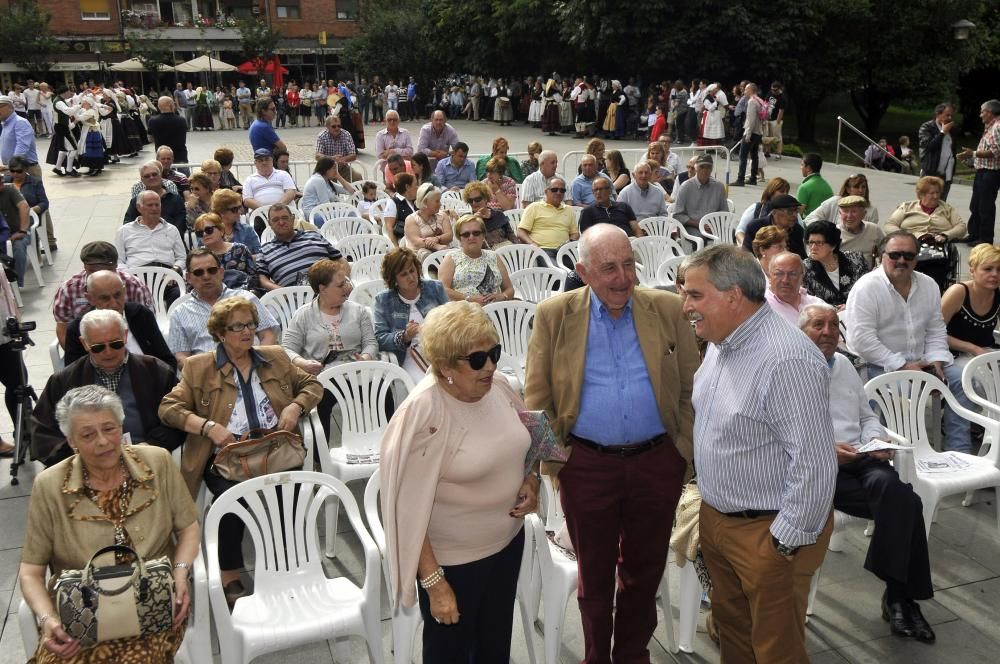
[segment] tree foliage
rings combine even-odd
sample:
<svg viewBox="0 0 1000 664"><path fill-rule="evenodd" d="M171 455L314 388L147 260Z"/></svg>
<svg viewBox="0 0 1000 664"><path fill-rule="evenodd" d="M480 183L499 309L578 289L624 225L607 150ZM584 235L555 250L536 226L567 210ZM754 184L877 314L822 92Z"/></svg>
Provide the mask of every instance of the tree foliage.
<svg viewBox="0 0 1000 664"><path fill-rule="evenodd" d="M51 68L54 58L61 49L61 45L51 34L49 29L50 15L40 9L33 3L12 3L0 11L0 60L12 62L28 70L31 75L38 76L43 75Z"/></svg>
<svg viewBox="0 0 1000 664"><path fill-rule="evenodd" d="M240 35L241 51L246 59L261 62L273 56L282 37L281 32L274 29L264 21L250 17L239 20L237 25Z"/></svg>
<svg viewBox="0 0 1000 664"><path fill-rule="evenodd" d="M130 55L141 62L147 71L158 73L162 65L173 65L174 61L172 49L168 40L140 39L130 38L128 42Z"/></svg>
<svg viewBox="0 0 1000 664"><path fill-rule="evenodd" d="M421 80L429 80L447 72L447 62L440 54L450 48L441 41L426 11L425 3L420 0L371 0L362 4L359 19L359 35L347 41L344 53L345 63L354 68L380 74L384 77L397 80L405 76L414 76Z"/></svg>

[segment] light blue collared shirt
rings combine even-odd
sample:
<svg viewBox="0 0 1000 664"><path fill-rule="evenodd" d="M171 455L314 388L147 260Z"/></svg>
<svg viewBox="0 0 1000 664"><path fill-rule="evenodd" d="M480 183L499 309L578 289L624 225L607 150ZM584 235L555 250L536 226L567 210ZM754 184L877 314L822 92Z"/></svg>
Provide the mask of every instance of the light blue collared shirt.
<svg viewBox="0 0 1000 664"><path fill-rule="evenodd" d="M586 358L579 414L572 432L576 436L605 445L619 445L639 443L666 432L651 383L635 327L630 299L620 318L614 319L595 293L591 292L590 318L586 344Z"/></svg>
<svg viewBox="0 0 1000 664"><path fill-rule="evenodd" d="M9 163L11 158L16 155L21 156L27 160L29 164L38 164L38 159L34 131L29 121L13 113L2 124L2 134L0 134L0 158L5 164Z"/></svg>
<svg viewBox="0 0 1000 664"><path fill-rule="evenodd" d="M475 166L467 157L460 168L455 168L449 156L438 161L435 171L435 175L440 182L443 188L448 189L455 187L463 187L471 181L476 180L476 173Z"/></svg>

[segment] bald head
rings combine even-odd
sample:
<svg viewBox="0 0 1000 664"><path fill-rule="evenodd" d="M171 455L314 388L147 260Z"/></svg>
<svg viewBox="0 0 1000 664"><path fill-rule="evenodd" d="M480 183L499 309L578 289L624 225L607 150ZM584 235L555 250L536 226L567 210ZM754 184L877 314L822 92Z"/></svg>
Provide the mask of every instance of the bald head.
<svg viewBox="0 0 1000 664"><path fill-rule="evenodd" d="M125 300L125 284L116 272L108 270L100 270L89 275L86 281L86 300L96 309L108 309L123 313Z"/></svg>
<svg viewBox="0 0 1000 664"><path fill-rule="evenodd" d="M578 246L580 263L593 270L600 264L603 255L609 251L620 251L626 249L631 254L631 245L627 234L620 228L614 225L602 223L591 227L582 234Z"/></svg>
<svg viewBox="0 0 1000 664"><path fill-rule="evenodd" d="M158 108L161 113L170 113L174 112L174 103L172 98L168 96L163 96L158 99L157 104Z"/></svg>
<svg viewBox="0 0 1000 664"><path fill-rule="evenodd" d="M628 236L623 230L611 224L601 223L588 228L581 237L579 245L580 261L576 267L578 273L614 319L621 317L631 298L637 281L635 258Z"/></svg>

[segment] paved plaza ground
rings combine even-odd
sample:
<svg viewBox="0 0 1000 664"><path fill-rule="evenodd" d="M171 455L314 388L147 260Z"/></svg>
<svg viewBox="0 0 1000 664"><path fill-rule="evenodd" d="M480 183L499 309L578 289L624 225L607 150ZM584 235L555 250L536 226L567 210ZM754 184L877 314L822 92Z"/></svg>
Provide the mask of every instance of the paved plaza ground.
<svg viewBox="0 0 1000 664"><path fill-rule="evenodd" d="M861 523L850 526L844 552L827 554L822 570L815 612L805 630L813 663L872 662L887 664L998 662L1000 649L1000 542L993 491L979 491L973 505L964 509L957 497L944 501L931 534L930 550L936 598L923 604L925 614L937 633L937 644L930 646L893 637L879 615L882 584L862 568L868 543ZM138 179L137 167L153 155L150 148L137 158L109 168L100 178L56 178L46 170L45 179L59 243L54 265L43 267L44 285L40 289L30 271L22 293L25 303L23 319L37 322L36 345L25 354L31 384L40 392L51 370L47 349L56 328L49 309L56 286L81 268L78 251L85 242L100 239L111 240L126 208L128 188ZM0 664L25 662L15 614L21 597L16 578L32 480L41 467L30 463L21 470L21 485L9 486L9 459L0 461L0 607L4 615L0 641ZM522 125L501 128L493 123L458 121L453 124L474 153L489 152L493 137L503 134L510 142L512 151L524 151L530 141L537 140L560 155L584 148L586 142L565 136L549 137ZM915 177L867 171L872 197L884 221L900 202L914 199ZM238 160L249 161L251 153L244 131L238 130L188 134L191 162L198 163L223 144L233 148ZM693 654L666 652L663 615L650 647L653 662L718 662L718 651L700 624ZM560 662L580 662L583 650L579 613L574 599L567 608ZM323 643L260 658L259 662L309 664L334 662L332 645ZM278 129L294 160L312 160L315 129ZM357 575L360 568L357 543L348 534L342 557L328 565L330 573ZM526 636L515 620L512 662L528 662L525 638L530 638L540 659L542 651L541 631ZM770 160L766 175L784 177L796 188L801 179L797 159ZM760 196L761 188L732 189L730 195L739 212ZM967 218L971 188L960 185L953 189L949 201ZM829 166L822 171L835 190L857 167ZM383 606L383 651L390 662L391 630L385 600ZM351 641L345 662L366 662L361 641ZM366 127L368 147L359 160L371 167L376 126ZM5 409L0 414L0 433L9 441L12 426ZM642 148L643 144L632 141L607 141L608 149ZM416 141L421 123L403 123ZM353 486L360 503L363 481ZM38 150L43 155L48 141L42 141ZM676 597L676 574L671 583Z"/></svg>

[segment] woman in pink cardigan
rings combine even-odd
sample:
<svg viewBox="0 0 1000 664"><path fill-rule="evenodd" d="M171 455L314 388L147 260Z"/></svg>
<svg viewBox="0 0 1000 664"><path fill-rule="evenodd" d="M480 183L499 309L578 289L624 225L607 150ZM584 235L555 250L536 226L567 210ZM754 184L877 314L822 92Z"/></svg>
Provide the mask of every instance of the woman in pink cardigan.
<svg viewBox="0 0 1000 664"><path fill-rule="evenodd" d="M394 414L381 446L381 494L394 606L419 604L423 619L423 661L428 664L459 662L508 663L515 593L524 540L523 517L536 509L539 480L536 470L525 477L524 462L531 440L517 413L526 407L504 378L493 380L501 349L495 328L480 306L460 300L437 307L429 314L422 329L422 350L433 369Z"/></svg>

